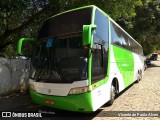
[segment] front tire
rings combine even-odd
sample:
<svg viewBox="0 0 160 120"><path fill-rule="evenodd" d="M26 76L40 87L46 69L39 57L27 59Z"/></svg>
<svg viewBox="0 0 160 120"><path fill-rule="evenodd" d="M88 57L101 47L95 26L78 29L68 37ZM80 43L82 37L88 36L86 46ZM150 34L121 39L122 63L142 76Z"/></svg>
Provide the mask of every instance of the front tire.
<svg viewBox="0 0 160 120"><path fill-rule="evenodd" d="M111 86L110 97L110 102L109 100L108 105L112 105L114 102L116 93L116 89L114 85L113 87L113 82Z"/></svg>

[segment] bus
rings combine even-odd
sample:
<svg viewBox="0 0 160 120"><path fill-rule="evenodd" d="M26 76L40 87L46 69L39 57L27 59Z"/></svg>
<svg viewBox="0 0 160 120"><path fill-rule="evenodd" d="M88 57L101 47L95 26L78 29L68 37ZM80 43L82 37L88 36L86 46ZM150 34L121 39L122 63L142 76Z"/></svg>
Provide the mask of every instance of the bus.
<svg viewBox="0 0 160 120"><path fill-rule="evenodd" d="M44 21L39 31L37 38L20 38L18 45L18 54L22 55L22 46L24 41L35 41L33 52L32 53L30 71L29 89L31 98L34 103L50 107L71 111L84 112L94 112L106 103L112 105L116 95L135 82L140 80L143 74L144 60L142 46L136 41L112 19L107 14L97 7L93 5L82 7L60 13L51 17Z"/></svg>

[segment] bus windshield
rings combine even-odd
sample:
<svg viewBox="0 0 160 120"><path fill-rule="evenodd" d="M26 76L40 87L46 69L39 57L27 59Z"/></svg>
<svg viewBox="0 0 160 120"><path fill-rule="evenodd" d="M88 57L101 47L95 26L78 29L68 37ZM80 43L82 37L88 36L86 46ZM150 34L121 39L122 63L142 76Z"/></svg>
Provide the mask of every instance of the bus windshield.
<svg viewBox="0 0 160 120"><path fill-rule="evenodd" d="M36 46L35 46L32 58L32 64L30 76L33 80L52 83L70 83L75 81L86 80L87 78L87 65L88 57L87 59L88 54L87 50L85 50L82 44L82 33L83 25L91 25L92 8L88 7L90 8L81 9L64 13L55 16L50 18L45 21L40 29L37 40Z"/></svg>
<svg viewBox="0 0 160 120"><path fill-rule="evenodd" d="M32 64L30 76L33 79L37 81L53 83L70 83L75 81L86 80L87 78L87 66L88 52L83 48L82 43L82 38L81 34L72 34L72 35L56 37L52 37L45 39L41 39L40 41L42 42L37 42L34 50L33 53L31 64Z"/></svg>

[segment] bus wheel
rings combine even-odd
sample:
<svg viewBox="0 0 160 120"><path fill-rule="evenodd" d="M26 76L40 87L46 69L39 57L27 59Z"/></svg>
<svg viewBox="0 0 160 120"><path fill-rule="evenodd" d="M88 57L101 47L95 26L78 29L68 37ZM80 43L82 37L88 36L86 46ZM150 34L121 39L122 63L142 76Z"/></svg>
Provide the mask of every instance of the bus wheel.
<svg viewBox="0 0 160 120"><path fill-rule="evenodd" d="M142 70L140 70L140 81L142 78Z"/></svg>
<svg viewBox="0 0 160 120"><path fill-rule="evenodd" d="M109 100L107 104L110 105L112 105L115 99L116 91L116 89L114 85L113 84L112 82L110 93L110 102Z"/></svg>
<svg viewBox="0 0 160 120"><path fill-rule="evenodd" d="M136 83L140 83L139 82L141 79L140 75L139 73L136 81Z"/></svg>

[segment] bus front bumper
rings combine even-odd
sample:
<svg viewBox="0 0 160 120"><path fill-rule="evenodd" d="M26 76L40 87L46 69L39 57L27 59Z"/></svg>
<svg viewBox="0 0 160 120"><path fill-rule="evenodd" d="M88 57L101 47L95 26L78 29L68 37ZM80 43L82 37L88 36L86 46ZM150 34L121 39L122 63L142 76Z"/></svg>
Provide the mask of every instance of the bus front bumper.
<svg viewBox="0 0 160 120"><path fill-rule="evenodd" d="M92 105L91 92L87 92L82 94L71 95L63 96L56 96L46 95L38 93L35 91L31 89L30 88L30 93L32 100L34 103L50 107L54 108L58 108L59 109L72 111L81 112L93 112Z"/></svg>

